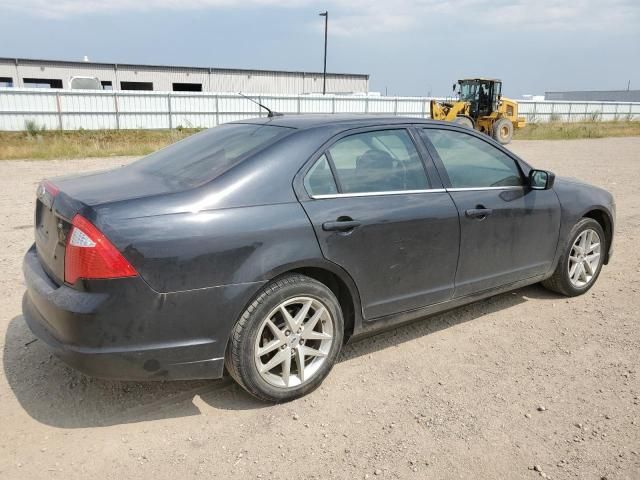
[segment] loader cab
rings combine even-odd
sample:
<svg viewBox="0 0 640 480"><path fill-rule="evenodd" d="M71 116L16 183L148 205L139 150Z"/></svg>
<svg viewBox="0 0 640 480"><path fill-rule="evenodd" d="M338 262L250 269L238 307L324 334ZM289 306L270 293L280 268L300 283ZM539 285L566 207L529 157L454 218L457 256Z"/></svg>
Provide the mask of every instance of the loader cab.
<svg viewBox="0 0 640 480"><path fill-rule="evenodd" d="M497 111L501 95L501 89L502 81L495 79L489 79L477 78L475 79L463 79L458 81L459 87L459 100L470 103L470 114L474 119L479 117L491 115L492 112Z"/></svg>

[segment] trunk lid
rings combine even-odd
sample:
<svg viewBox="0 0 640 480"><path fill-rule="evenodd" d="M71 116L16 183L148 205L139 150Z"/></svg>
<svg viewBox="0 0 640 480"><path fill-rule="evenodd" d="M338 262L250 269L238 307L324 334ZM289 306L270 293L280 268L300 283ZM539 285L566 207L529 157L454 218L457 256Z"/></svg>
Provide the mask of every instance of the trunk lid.
<svg viewBox="0 0 640 480"><path fill-rule="evenodd" d="M55 185L68 196L89 206L139 198L167 193L176 191L176 185L172 184L168 179L135 169L128 166L111 170L64 177L55 178Z"/></svg>
<svg viewBox="0 0 640 480"><path fill-rule="evenodd" d="M158 195L176 190L176 185L160 177L144 172L140 172L130 168L126 168L57 178L52 182L45 179L38 188L35 215L35 244L39 260L47 274L58 284L64 283L65 263L65 255L67 239L72 227L71 221L78 212L87 218L95 218L96 212L95 208L110 203Z"/></svg>

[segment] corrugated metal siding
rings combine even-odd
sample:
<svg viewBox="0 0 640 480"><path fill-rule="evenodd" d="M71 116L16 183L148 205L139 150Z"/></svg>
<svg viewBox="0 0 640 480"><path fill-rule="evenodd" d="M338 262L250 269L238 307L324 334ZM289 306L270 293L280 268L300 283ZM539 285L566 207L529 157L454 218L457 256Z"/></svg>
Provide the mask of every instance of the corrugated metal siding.
<svg viewBox="0 0 640 480"><path fill-rule="evenodd" d="M640 102L640 90L611 90L607 91L575 91L553 92L545 92L545 100L550 101L594 101L617 102Z"/></svg>
<svg viewBox="0 0 640 480"><path fill-rule="evenodd" d="M226 122L263 116L265 112L253 102L236 94L221 94L174 92L123 92L6 88L0 88L0 130L24 130L26 121L33 121L49 129L161 129L183 127L212 127ZM276 111L287 114L310 113L366 113L428 118L430 98L414 97L391 97L323 95L275 95L271 94L252 97ZM640 103L519 101L519 113L530 122L560 121L611 120L640 119Z"/></svg>
<svg viewBox="0 0 640 480"><path fill-rule="evenodd" d="M519 114L525 117L528 122L545 122L553 120L567 122L577 122L595 120L609 121L618 120L640 120L640 103L622 102L577 102L559 101L555 102L551 101L519 101Z"/></svg>
<svg viewBox="0 0 640 480"><path fill-rule="evenodd" d="M103 81L111 81L114 89L121 89L121 82L152 82L154 91L173 91L173 83L196 83L202 85L202 91L216 93L220 92L235 93L239 91L255 94L287 94L292 95L322 92L322 74L314 73L296 72L187 67L102 64L97 63L46 61L19 59L17 67L14 59L0 58L0 76L13 78L15 87L24 87L23 78L58 79L62 81L64 89L69 89L69 81L72 76L85 76L96 77ZM368 75L342 74L328 73L327 78L327 91L334 93L368 92Z"/></svg>

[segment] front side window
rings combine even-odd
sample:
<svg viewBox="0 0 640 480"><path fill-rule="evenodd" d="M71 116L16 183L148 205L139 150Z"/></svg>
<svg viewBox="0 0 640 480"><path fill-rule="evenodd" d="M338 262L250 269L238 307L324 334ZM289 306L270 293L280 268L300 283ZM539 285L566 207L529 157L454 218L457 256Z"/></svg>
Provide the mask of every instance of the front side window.
<svg viewBox="0 0 640 480"><path fill-rule="evenodd" d="M523 185L522 175L519 168L513 159L489 143L468 134L451 130L423 129L423 133L434 147L443 164L453 188L471 188L517 186Z"/></svg>
<svg viewBox="0 0 640 480"><path fill-rule="evenodd" d="M428 183L424 168L418 153L407 131L402 129L367 132L348 136L335 143L328 151L336 172L343 193L358 193L399 191L427 189Z"/></svg>

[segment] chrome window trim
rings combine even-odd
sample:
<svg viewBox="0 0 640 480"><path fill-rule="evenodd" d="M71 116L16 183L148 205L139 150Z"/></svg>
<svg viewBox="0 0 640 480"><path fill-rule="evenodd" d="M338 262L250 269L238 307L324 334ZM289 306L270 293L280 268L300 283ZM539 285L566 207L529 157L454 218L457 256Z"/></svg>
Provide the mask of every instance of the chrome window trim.
<svg viewBox="0 0 640 480"><path fill-rule="evenodd" d="M435 189L406 190L394 191L366 192L326 194L311 196L309 198L316 199L346 198L353 197L383 196L390 195L412 194L429 193L446 193L446 189L442 188Z"/></svg>
<svg viewBox="0 0 640 480"><path fill-rule="evenodd" d="M310 198L315 199L347 198L352 197L382 196L391 195L412 194L429 193L464 192L467 191L481 191L504 190L516 190L523 189L525 186L498 186L496 187L470 187L448 188L423 189L417 190L384 191L376 192L364 192L346 193L310 195Z"/></svg>
<svg viewBox="0 0 640 480"><path fill-rule="evenodd" d="M447 188L446 190L449 192L455 192L474 191L497 190L516 190L524 188L522 184L521 186L508 186L486 187L465 187Z"/></svg>

